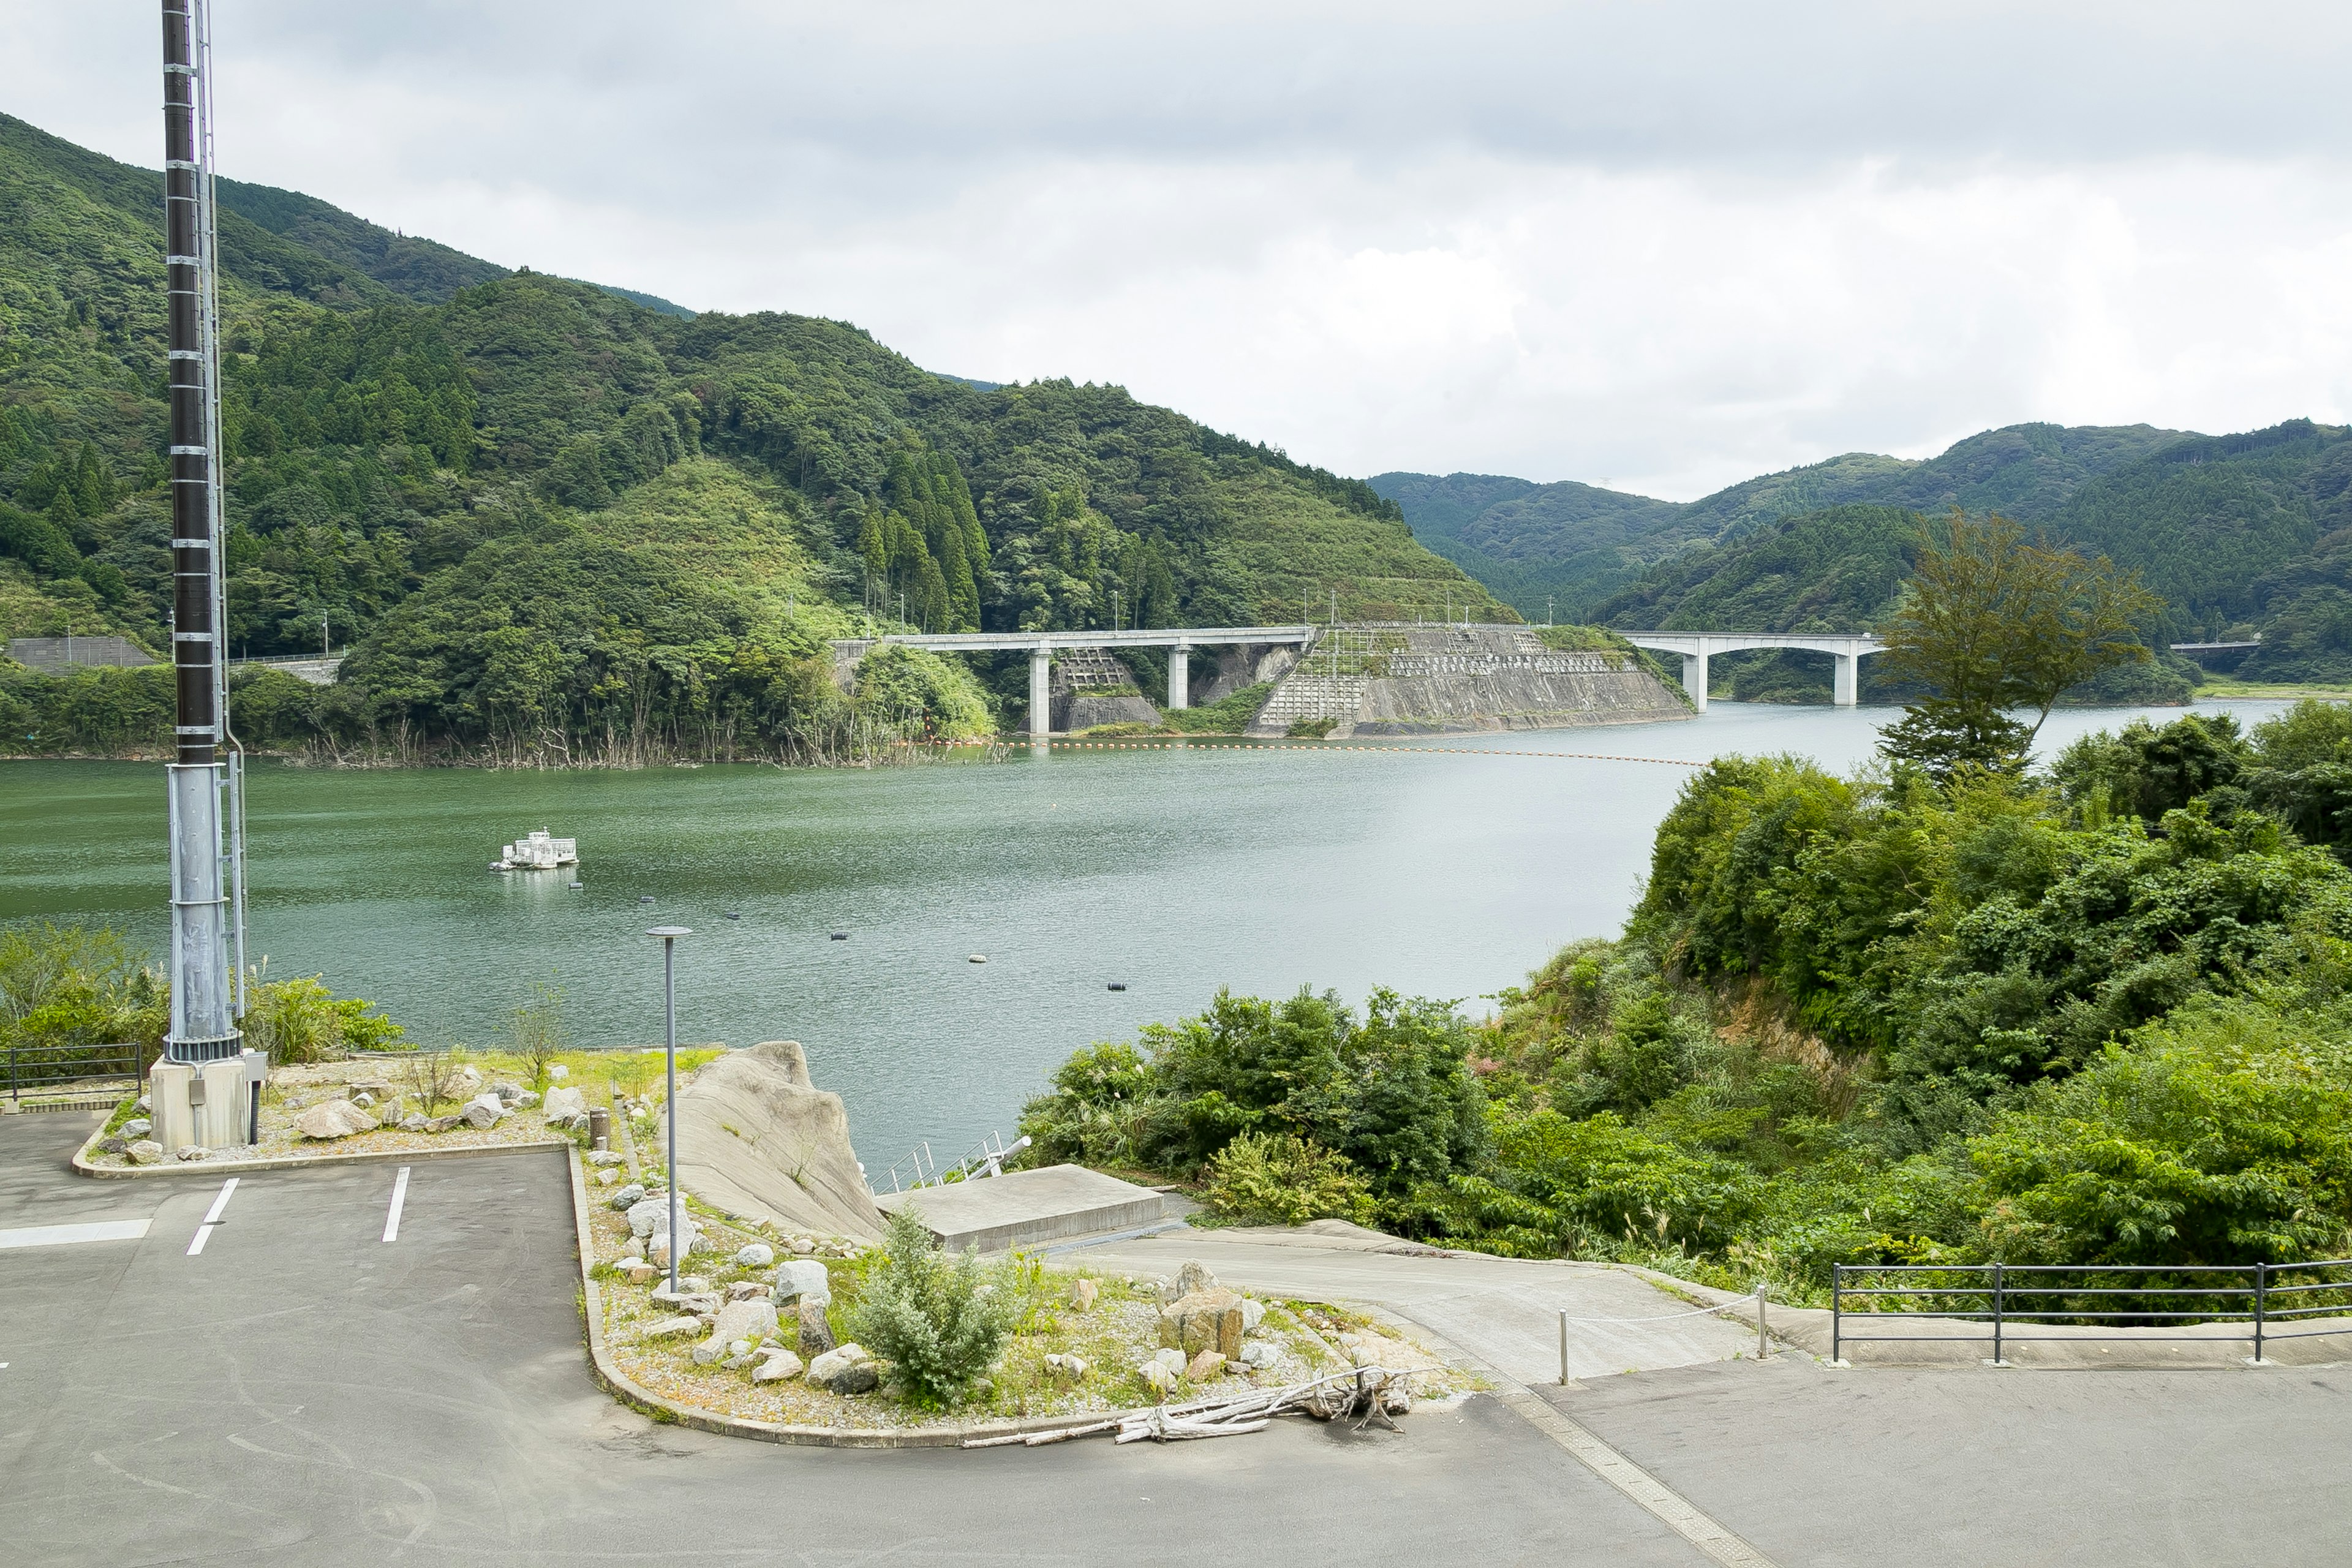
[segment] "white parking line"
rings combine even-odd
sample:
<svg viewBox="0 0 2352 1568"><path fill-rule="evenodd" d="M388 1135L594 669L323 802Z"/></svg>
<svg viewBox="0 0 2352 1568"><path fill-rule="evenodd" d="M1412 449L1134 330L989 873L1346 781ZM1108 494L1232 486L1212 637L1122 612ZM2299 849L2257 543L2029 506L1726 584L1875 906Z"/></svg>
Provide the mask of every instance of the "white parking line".
<svg viewBox="0 0 2352 1568"><path fill-rule="evenodd" d="M382 1238L384 1243L392 1243L396 1239L410 1173L410 1167L400 1167L397 1173L385 1227Z"/></svg>
<svg viewBox="0 0 2352 1568"><path fill-rule="evenodd" d="M148 1233L149 1220L136 1220L95 1222L0 1230L0 1249L91 1242L141 1239Z"/></svg>
<svg viewBox="0 0 2352 1568"><path fill-rule="evenodd" d="M210 1207L193 1239L186 1255L192 1257L200 1256L210 1235L219 1222L238 1184L239 1178L233 1177L228 1179Z"/></svg>

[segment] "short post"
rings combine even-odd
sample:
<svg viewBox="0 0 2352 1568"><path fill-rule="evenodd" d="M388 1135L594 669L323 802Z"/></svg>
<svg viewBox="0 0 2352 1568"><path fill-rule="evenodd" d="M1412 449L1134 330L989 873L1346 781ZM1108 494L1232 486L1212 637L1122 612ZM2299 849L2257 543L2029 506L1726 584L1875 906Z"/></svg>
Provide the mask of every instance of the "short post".
<svg viewBox="0 0 2352 1568"><path fill-rule="evenodd" d="M1767 1320L1767 1289L1765 1283L1758 1282L1755 1291L1757 1320L1757 1356L1759 1361L1769 1358Z"/></svg>
<svg viewBox="0 0 2352 1568"><path fill-rule="evenodd" d="M2264 1340L2266 1306L2267 1262L2259 1262L2255 1265L2254 1364L2264 1364Z"/></svg>
<svg viewBox="0 0 2352 1568"><path fill-rule="evenodd" d="M2002 1265L1997 1262L1992 1265L1992 1315L1994 1356L1991 1363L1998 1367L2005 1364L2002 1347L2003 1307L2004 1303Z"/></svg>
<svg viewBox="0 0 2352 1568"><path fill-rule="evenodd" d="M679 1257L682 1249L681 1202L677 1174L676 1113L677 1083L675 1067L676 1048L674 955L676 939L691 933L689 927L660 926L649 929L646 934L662 940L664 950L666 1035L666 1107L667 1128L667 1170L668 1191L668 1287L673 1299L677 1291Z"/></svg>
<svg viewBox="0 0 2352 1568"><path fill-rule="evenodd" d="M1569 1366L1569 1327L1570 1316L1566 1308L1559 1310L1559 1353L1560 1359L1559 1385L1565 1387L1570 1384Z"/></svg>
<svg viewBox="0 0 2352 1568"><path fill-rule="evenodd" d="M1842 1363L1842 1286L1843 1265L1832 1263L1832 1366Z"/></svg>

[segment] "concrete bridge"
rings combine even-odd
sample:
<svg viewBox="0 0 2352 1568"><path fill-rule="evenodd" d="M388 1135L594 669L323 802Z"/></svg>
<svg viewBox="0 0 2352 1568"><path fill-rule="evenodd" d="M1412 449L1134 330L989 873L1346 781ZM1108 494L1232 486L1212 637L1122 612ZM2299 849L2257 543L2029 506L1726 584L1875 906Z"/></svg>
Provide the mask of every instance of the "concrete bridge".
<svg viewBox="0 0 2352 1568"><path fill-rule="evenodd" d="M1834 656L1833 703L1838 706L1856 706L1858 700L1858 668L1861 658L1885 651L1884 644L1874 636L1806 633L1758 634L1625 631L1618 634L1635 646L1651 650L1682 655L1684 685L1698 711L1705 712L1707 703L1708 663L1711 655L1753 649L1791 648L1822 652Z"/></svg>
<svg viewBox="0 0 2352 1568"><path fill-rule="evenodd" d="M995 651L1026 649L1030 655L1029 732L1037 738L1049 734L1051 722L1051 661L1055 650L1160 647L1169 649L1169 708L1189 707L1189 658L1192 647L1290 644L1303 647L1314 643L1318 628L1305 624L1270 626L1066 631L981 632L887 635L872 639L835 644L837 654L862 658L866 649L877 643L895 643L940 651Z"/></svg>

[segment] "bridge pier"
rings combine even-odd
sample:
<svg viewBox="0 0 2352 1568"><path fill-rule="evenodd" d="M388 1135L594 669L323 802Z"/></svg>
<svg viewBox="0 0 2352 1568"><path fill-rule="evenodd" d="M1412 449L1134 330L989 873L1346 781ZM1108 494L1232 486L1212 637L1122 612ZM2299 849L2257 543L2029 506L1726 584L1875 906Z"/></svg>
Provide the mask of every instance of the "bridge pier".
<svg viewBox="0 0 2352 1568"><path fill-rule="evenodd" d="M1683 654L1683 683L1696 712L1705 713L1707 708L1709 657L1703 642L1698 652Z"/></svg>
<svg viewBox="0 0 2352 1568"><path fill-rule="evenodd" d="M1043 739L1050 734L1051 712L1051 646L1041 643L1031 651L1029 691L1029 732L1034 739Z"/></svg>
<svg viewBox="0 0 2352 1568"><path fill-rule="evenodd" d="M1833 706L1854 707L1858 705L1858 673L1860 654L1838 654L1834 657L1833 687Z"/></svg>
<svg viewBox="0 0 2352 1568"><path fill-rule="evenodd" d="M1168 700L1166 706L1171 710L1189 709L1189 646L1180 643L1170 648L1168 667Z"/></svg>

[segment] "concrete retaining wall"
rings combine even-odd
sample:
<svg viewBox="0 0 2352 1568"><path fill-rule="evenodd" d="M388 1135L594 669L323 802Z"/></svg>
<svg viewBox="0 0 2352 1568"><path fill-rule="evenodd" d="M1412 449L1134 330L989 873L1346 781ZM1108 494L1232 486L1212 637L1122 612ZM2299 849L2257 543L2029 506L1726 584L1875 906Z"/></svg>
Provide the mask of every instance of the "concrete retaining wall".
<svg viewBox="0 0 2352 1568"><path fill-rule="evenodd" d="M1685 719L1693 715L1680 697L1631 660L1601 652L1554 652L1528 628L1504 626L1343 627L1336 672L1310 648L1278 685L1249 732L1278 736L1298 719L1331 719L1333 738L1576 727Z"/></svg>

